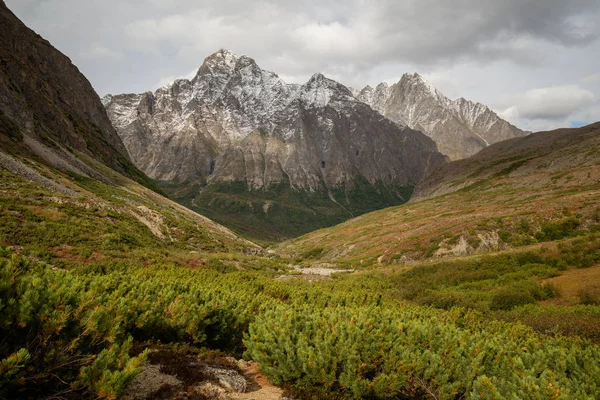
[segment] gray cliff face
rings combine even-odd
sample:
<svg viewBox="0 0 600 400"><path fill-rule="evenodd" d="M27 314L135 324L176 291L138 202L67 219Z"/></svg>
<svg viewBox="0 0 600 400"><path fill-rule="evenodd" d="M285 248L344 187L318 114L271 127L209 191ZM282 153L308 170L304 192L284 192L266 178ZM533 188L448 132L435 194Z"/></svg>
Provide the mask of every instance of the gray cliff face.
<svg viewBox="0 0 600 400"><path fill-rule="evenodd" d="M274 73L260 69L252 59L246 56L238 57L225 49L207 58L192 80L179 80L152 93L107 96L104 101L109 116L123 141L134 164L152 178L162 181L200 185L244 181L250 190L262 189L281 182L288 182L295 189L309 192L351 186L357 177L387 185L414 186L429 168L445 162L433 141L421 133L393 123L353 96L348 88L319 74L314 75L305 85L286 84Z"/></svg>
<svg viewBox="0 0 600 400"><path fill-rule="evenodd" d="M471 156L491 144L516 137L521 137L531 133L520 130L498 116L486 106L479 103L474 103L462 98L453 101L445 96L417 73L403 75L399 82L391 86L383 83L374 88L367 86L358 93L357 98L368 104L383 115L402 126L406 126L423 132L430 136L437 144L439 151L454 160Z"/></svg>
<svg viewBox="0 0 600 400"><path fill-rule="evenodd" d="M99 98L88 81L71 62L69 58L57 50L48 42L27 27L0 0L0 115L3 122L12 126L20 132L20 136L24 135L36 140L44 140L53 146L67 145L105 162L117 169L121 158L126 160L126 150L106 115Z"/></svg>

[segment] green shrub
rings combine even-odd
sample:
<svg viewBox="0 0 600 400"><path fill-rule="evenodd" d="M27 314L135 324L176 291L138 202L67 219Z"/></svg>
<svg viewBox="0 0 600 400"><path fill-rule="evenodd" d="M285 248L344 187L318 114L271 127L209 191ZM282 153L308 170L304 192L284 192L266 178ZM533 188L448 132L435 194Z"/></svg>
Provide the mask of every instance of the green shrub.
<svg viewBox="0 0 600 400"><path fill-rule="evenodd" d="M543 223L540 227L540 231L535 234L536 239L539 241L549 241L558 240L572 235L579 226L580 222L576 217L571 217L558 221L550 221Z"/></svg>
<svg viewBox="0 0 600 400"><path fill-rule="evenodd" d="M600 343L600 307L593 305L561 306L543 306L535 304L531 304L515 308L509 311L496 311L490 316L507 321L518 321L546 335L550 335L554 336L563 335L575 336L588 339L596 343Z"/></svg>
<svg viewBox="0 0 600 400"><path fill-rule="evenodd" d="M42 263L33 263L0 248L0 368L5 372L0 379L0 397L32 397L40 393L52 394L73 388L82 389L82 396L115 398L121 394L145 356L129 357L128 352L131 343L146 341L204 346L254 358L274 381L293 385L297 390L355 398L421 398L431 394L439 398L515 397L535 397L541 388L559 390L568 398L593 398L600 384L599 348L586 342L538 335L518 323L500 323L487 320L484 314L453 308L446 311L398 302L394 297L410 296L446 309L456 305L487 308L496 285L529 294L534 300L546 298L552 290L536 284L535 279L557 272L549 263L559 257L595 253L598 242L589 238L538 258L531 254L512 254L423 265L400 274L375 272L340 277L328 282L276 281L255 273L239 272L224 274L204 266L191 269L156 263L151 268L107 261L69 270L53 268ZM216 258L244 262L244 255L215 254ZM569 321L580 323L590 320L577 317ZM591 326L583 328L586 335L595 332ZM517 313L520 307L498 313ZM53 370L53 375L38 373ZM548 327L548 320L538 326ZM517 316L524 321L528 315ZM28 382L24 388L18 382Z"/></svg>
<svg viewBox="0 0 600 400"><path fill-rule="evenodd" d="M27 349L21 348L16 352L3 359L0 359L0 394L3 394L4 389L15 381L19 381L25 375L23 370L31 358L31 357Z"/></svg>
<svg viewBox="0 0 600 400"><path fill-rule="evenodd" d="M132 338L130 337L122 344L114 344L110 347L103 350L99 353L94 362L87 366L81 368L78 382L94 390L100 398L113 399L120 398L125 391L127 385L139 372L138 367L142 365L146 360L148 352L144 352L138 356L133 358L128 355L132 344Z"/></svg>
<svg viewBox="0 0 600 400"><path fill-rule="evenodd" d="M596 287L591 287L593 288L588 288L580 290L578 294L581 304L588 305L600 305L600 288Z"/></svg>
<svg viewBox="0 0 600 400"><path fill-rule="evenodd" d="M527 304L535 303L535 298L529 291L525 291L521 288L513 287L509 287L501 290L493 296L490 305L490 310L509 310L515 307Z"/></svg>
<svg viewBox="0 0 600 400"><path fill-rule="evenodd" d="M529 234L531 230L531 226L529 221L527 219L523 218L521 219L520 220L518 226L519 232L523 234Z"/></svg>
<svg viewBox="0 0 600 400"><path fill-rule="evenodd" d="M467 240L468 244L475 249L477 249L481 243L481 239L478 237L474 235L471 235Z"/></svg>
<svg viewBox="0 0 600 400"><path fill-rule="evenodd" d="M303 259L315 259L319 258L324 252L326 250L322 247L314 247L316 248L309 249L301 253L300 256Z"/></svg>
<svg viewBox="0 0 600 400"><path fill-rule="evenodd" d="M549 298L553 298L560 297L562 293L561 289L556 285L550 282L545 284L542 287L544 294L544 298L548 299Z"/></svg>
<svg viewBox="0 0 600 400"><path fill-rule="evenodd" d="M290 384L295 386L318 388L344 394L349 398L508 398L516 396L520 398L539 398L541 388L552 396L591 398L595 396L600 382L600 367L596 363L583 361L598 356L598 347L565 347L563 338L552 339L535 334L526 327L482 320L479 314L455 310L442 314L432 313L426 309L407 306L393 309L378 307L341 307L322 309L280 307L267 312L250 326L245 342L247 349L245 356L258 361L263 372L277 384Z"/></svg>
<svg viewBox="0 0 600 400"><path fill-rule="evenodd" d="M507 243L511 243L512 241L512 233L508 231L502 230L501 229L498 233L499 237L503 242Z"/></svg>

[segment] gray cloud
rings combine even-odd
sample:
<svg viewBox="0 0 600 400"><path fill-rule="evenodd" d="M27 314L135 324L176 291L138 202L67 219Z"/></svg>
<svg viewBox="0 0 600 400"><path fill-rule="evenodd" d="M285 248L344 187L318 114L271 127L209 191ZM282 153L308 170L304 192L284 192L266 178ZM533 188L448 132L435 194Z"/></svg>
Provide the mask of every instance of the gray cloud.
<svg viewBox="0 0 600 400"><path fill-rule="evenodd" d="M600 87L586 87L595 103L558 103L546 108L534 105L546 98L532 98L531 91L537 88L568 87L595 75L600 61L600 25L600 3L596 0L410 0L340 0L328 1L263 0L259 2L236 0L85 0L7 0L8 6L31 27L72 58L100 93L141 92L197 69L205 57L222 47L253 57L262 67L275 71L287 80L301 82L317 71L355 87L396 79L405 72L420 71L450 96L461 96L483 102L502 112L509 109L518 110L517 123L523 125L540 118L556 123L573 123L564 115L576 115L569 105L593 109L600 93Z"/></svg>
<svg viewBox="0 0 600 400"><path fill-rule="evenodd" d="M500 115L508 120L516 123L524 120L529 129L538 130L550 129L559 126L569 126L573 124L568 121L592 121L594 116L600 119L600 114L596 96L592 92L577 85L557 86L530 90L523 94L514 97L511 102L511 106L500 112Z"/></svg>
<svg viewBox="0 0 600 400"><path fill-rule="evenodd" d="M530 90L514 99L514 104L513 108L517 110L521 118L536 119L562 119L583 108L595 104L596 100L594 94L588 90L584 89L577 85L568 85L566 86L560 86Z"/></svg>

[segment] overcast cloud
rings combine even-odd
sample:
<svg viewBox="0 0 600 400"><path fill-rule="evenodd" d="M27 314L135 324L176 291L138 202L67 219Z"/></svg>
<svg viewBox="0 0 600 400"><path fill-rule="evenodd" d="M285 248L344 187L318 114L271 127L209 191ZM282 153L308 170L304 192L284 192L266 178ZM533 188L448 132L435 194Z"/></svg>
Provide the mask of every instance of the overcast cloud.
<svg viewBox="0 0 600 400"><path fill-rule="evenodd" d="M521 128L535 130L586 124L600 119L600 2L596 0L377 0L320 1L270 0L224 0L218 1L178 0L6 0L7 4L22 20L70 57L88 78L100 94L153 90L178 77L193 75L205 57L223 47L250 56L263 68L274 71L287 81L302 83L317 71L354 88L383 81L394 83L405 72L420 72L449 97L463 97L486 104Z"/></svg>

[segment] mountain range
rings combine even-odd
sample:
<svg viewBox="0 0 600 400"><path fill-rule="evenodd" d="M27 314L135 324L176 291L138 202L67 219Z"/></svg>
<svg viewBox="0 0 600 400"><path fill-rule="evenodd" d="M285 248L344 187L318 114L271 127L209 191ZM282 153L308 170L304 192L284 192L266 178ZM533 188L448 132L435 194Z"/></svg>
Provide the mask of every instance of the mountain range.
<svg viewBox="0 0 600 400"><path fill-rule="evenodd" d="M108 95L103 100L109 116L135 165L156 181L179 202L251 236L272 240L293 236L335 223L356 215L407 201L415 184L429 171L446 162L444 155L451 159L464 158L498 141L527 134L500 118L486 106L462 99L451 101L418 74L407 74L395 85L380 84L374 89L367 86L360 93L317 73L303 85L286 83L274 73L260 68L253 59L223 49L206 58L193 80L180 79L151 93Z"/></svg>
<svg viewBox="0 0 600 400"><path fill-rule="evenodd" d="M103 99L109 116L135 164L180 202L221 222L246 230L252 227L272 239L295 235L340 221L361 213L407 201L413 188L428 171L445 162L447 158L439 153L433 140L418 131L396 124L353 96L348 88L317 73L304 85L287 84L274 73L262 69L248 56L239 57L226 50L220 50L206 59L192 80L181 79L152 93L109 95ZM233 210L237 215L234 221L229 218Z"/></svg>

